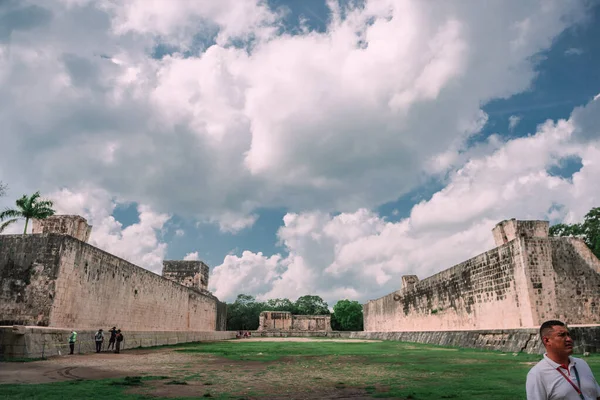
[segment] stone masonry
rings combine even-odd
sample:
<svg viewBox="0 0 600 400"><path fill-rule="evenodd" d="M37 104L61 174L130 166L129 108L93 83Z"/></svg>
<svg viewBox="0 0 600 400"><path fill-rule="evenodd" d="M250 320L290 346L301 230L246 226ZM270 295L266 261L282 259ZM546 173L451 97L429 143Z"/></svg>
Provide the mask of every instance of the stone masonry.
<svg viewBox="0 0 600 400"><path fill-rule="evenodd" d="M25 235L0 235L0 325L21 325L86 329L107 328L113 326L130 331L207 331L226 330L226 306L208 291L192 289L144 269L70 236L74 234L86 240L89 235L89 226L80 224L84 219L59 217L36 226L43 231L57 228L61 233L40 233ZM208 267L202 269L206 284Z"/></svg>
<svg viewBox="0 0 600 400"><path fill-rule="evenodd" d="M493 236L498 247L425 279L419 280L415 275L403 277L401 290L375 300L371 300L363 306L365 331L380 332L438 331L496 329L535 328L547 319L559 319L571 324L600 324L600 262L579 238L548 238L548 221L518 221L513 219L499 223L493 230Z"/></svg>
<svg viewBox="0 0 600 400"><path fill-rule="evenodd" d="M331 331L330 315L294 315L290 312L268 311L264 311L260 313L258 331L293 331L314 332Z"/></svg>
<svg viewBox="0 0 600 400"><path fill-rule="evenodd" d="M83 242L87 242L91 233L92 226L88 225L87 220L81 216L75 215L55 215L42 220L33 219L32 234L47 233L59 233L69 235Z"/></svg>
<svg viewBox="0 0 600 400"><path fill-rule="evenodd" d="M208 286L209 272L209 267L203 261L196 261L164 260L163 265L162 276L178 283L184 286L196 289L202 291L206 291Z"/></svg>

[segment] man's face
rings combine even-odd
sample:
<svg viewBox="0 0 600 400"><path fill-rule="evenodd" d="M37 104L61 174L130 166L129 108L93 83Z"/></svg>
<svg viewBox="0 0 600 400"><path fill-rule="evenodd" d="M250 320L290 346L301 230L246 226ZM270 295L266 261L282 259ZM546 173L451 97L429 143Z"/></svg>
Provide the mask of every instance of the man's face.
<svg viewBox="0 0 600 400"><path fill-rule="evenodd" d="M561 354L571 355L573 352L573 341L566 327L562 326L554 326L550 332L545 336L545 340L544 342L548 350Z"/></svg>

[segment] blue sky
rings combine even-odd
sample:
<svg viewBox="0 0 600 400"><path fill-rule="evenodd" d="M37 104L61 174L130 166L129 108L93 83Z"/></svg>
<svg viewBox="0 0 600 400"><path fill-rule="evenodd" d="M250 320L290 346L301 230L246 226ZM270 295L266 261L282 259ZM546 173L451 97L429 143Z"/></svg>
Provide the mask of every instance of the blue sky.
<svg viewBox="0 0 600 400"><path fill-rule="evenodd" d="M490 116L488 122L476 139L481 141L493 133L508 138L526 136L535 132L538 125L549 119L554 120L568 117L575 107L585 105L600 92L600 69L594 67L600 64L600 43L597 39L600 35L600 7L595 7L590 19L581 25L567 30L556 38L551 48L541 53L539 57L543 59L536 68L538 75L528 90L505 99L495 99L482 105L482 109ZM267 255L286 252L285 247L277 244L276 234L287 211L283 208L258 210L258 219L251 229L234 234L220 232L217 225L202 225L198 228L179 218L174 218L174 226L180 226L190 234L178 239L172 231L168 239L170 243L167 256L174 259L178 259L193 251L199 251L202 258L212 266L220 264L227 253L241 255L242 251L262 252ZM381 217L393 222L408 217L414 204L427 199L444 186L442 182L433 179L396 200L379 205L376 210ZM270 1L273 6L285 6L292 10L286 22L290 30L296 28L299 17L306 18L311 29L322 30L330 15L324 0L309 0L305 2L285 1ZM135 204L125 208L117 209L113 215L126 225L138 221ZM552 167L551 171L569 177L582 165L575 159L567 159L563 168ZM508 129L509 117L514 115L521 119L513 130Z"/></svg>
<svg viewBox="0 0 600 400"><path fill-rule="evenodd" d="M549 219L552 223L577 221L598 202L595 157L600 153L596 97L600 92L600 4L586 1L446 2L441 7L417 0L342 2L332 11L324 0L190 2L130 0L117 4L86 0L75 3L32 1L0 4L0 17L13 23L0 33L0 123L7 127L5 145L0 152L0 180L10 185L2 207L21 195L39 189L55 201L59 212L83 214L94 226L91 243L159 274L162 259L200 258L212 267L211 290L225 301L242 292L265 298L319 294L332 304L343 297L364 301L398 289L403 274L416 274L423 278L493 247L490 228L504 218Z"/></svg>

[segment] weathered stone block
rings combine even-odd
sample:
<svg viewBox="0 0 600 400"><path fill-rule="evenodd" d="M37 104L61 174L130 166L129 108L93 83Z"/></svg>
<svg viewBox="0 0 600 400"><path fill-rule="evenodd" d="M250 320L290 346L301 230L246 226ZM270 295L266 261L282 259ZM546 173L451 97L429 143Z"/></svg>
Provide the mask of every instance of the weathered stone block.
<svg viewBox="0 0 600 400"><path fill-rule="evenodd" d="M260 312L259 321L259 326L258 331L304 331L308 332L327 331L331 331L331 319L330 315L294 315L290 312L266 311Z"/></svg>
<svg viewBox="0 0 600 400"><path fill-rule="evenodd" d="M53 233L66 234L84 242L87 242L91 233L92 226L87 224L87 220L81 216L75 215L55 215L42 220L33 219L32 230L32 234Z"/></svg>
<svg viewBox="0 0 600 400"><path fill-rule="evenodd" d="M172 260L164 260L163 265L162 276L187 287L194 288L200 290L207 290L209 277L209 267L204 262L200 261Z"/></svg>

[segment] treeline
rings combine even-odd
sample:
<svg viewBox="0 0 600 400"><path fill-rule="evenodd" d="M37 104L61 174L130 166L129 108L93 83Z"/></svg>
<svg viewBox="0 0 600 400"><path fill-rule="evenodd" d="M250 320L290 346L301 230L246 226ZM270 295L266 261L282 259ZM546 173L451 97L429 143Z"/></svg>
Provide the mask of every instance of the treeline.
<svg viewBox="0 0 600 400"><path fill-rule="evenodd" d="M557 224L550 227L550 236L572 236L581 238L595 255L600 259L600 207L593 208L586 214L582 223L566 224Z"/></svg>
<svg viewBox="0 0 600 400"><path fill-rule="evenodd" d="M262 311L285 311L290 312L294 315L331 315L331 324L333 330L344 331L359 331L363 330L363 313L362 306L358 301L342 300L338 301L333 307L333 313L330 312L328 304L319 296L309 295L301 296L294 302L286 298L280 299L270 299L264 302L256 301L255 297L244 294L239 294L235 302L227 304L227 330L239 331L240 330L256 330L259 325L259 316Z"/></svg>

